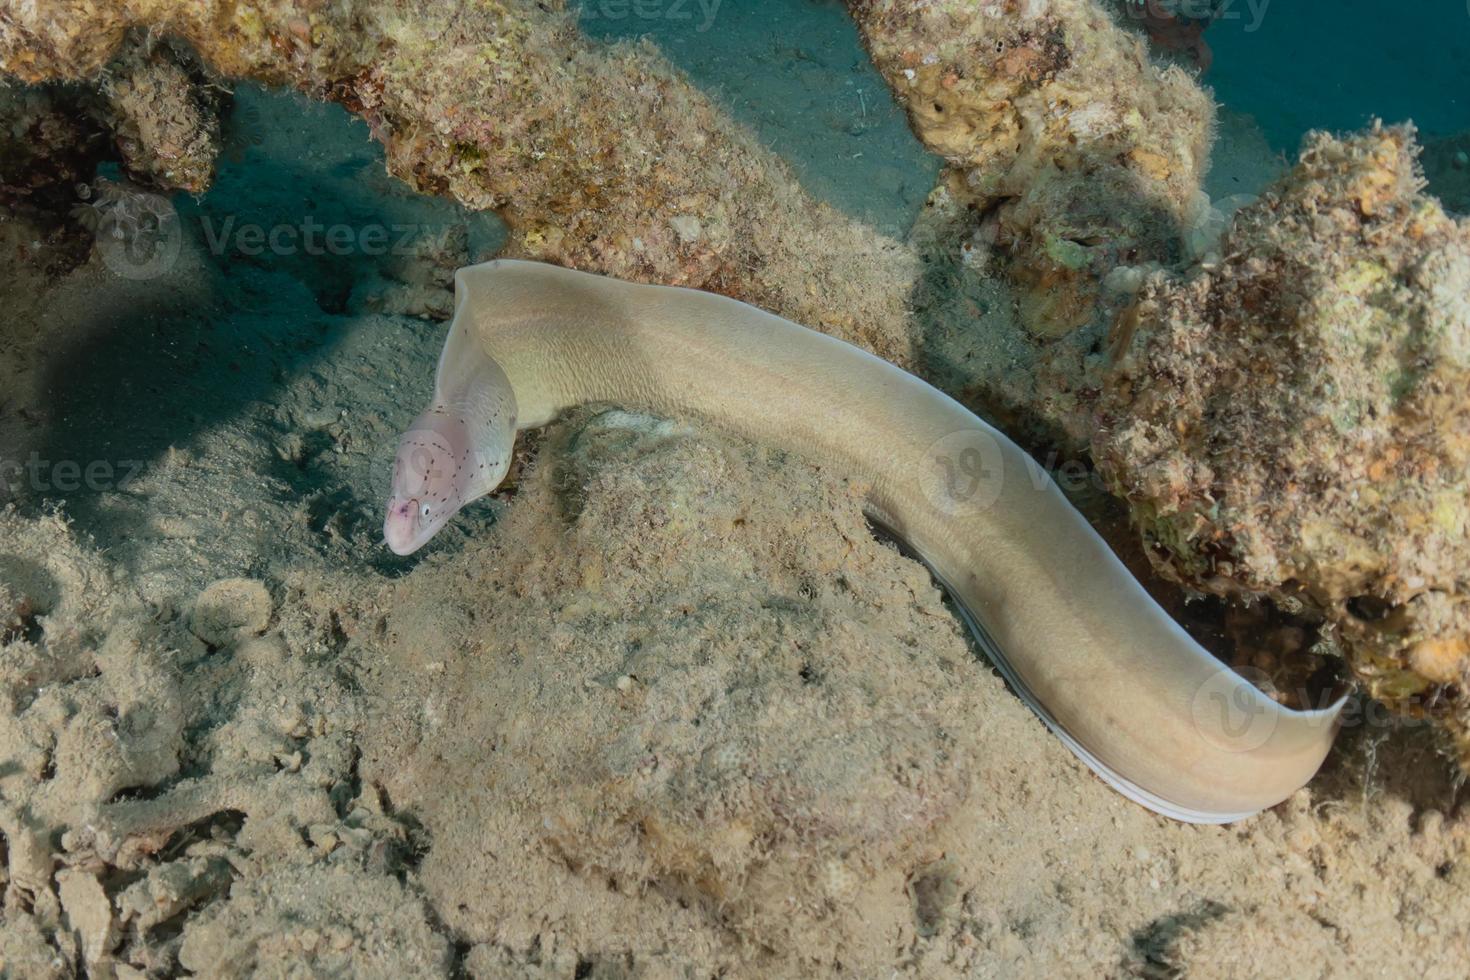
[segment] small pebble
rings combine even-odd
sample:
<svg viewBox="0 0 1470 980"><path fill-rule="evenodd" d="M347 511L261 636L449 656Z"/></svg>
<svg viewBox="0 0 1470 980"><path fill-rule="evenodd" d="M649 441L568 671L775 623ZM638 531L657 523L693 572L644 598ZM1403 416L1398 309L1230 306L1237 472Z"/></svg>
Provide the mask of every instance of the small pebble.
<svg viewBox="0 0 1470 980"><path fill-rule="evenodd" d="M272 611L272 602L266 586L258 580L234 578L217 581L204 590L197 599L189 618L189 628L201 641L216 647L226 646L240 639L264 633L269 624Z"/></svg>

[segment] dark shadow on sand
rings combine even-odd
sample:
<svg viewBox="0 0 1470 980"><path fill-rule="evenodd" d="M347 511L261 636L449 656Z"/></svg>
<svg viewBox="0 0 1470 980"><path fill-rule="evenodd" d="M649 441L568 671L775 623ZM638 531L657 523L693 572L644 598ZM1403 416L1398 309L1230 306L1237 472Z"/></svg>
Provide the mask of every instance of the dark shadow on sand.
<svg viewBox="0 0 1470 980"><path fill-rule="evenodd" d="M381 249L305 247L302 228L386 228L393 249L403 228L431 232L463 220L487 221L448 202L417 196L382 173L382 148L368 141L366 127L335 106L324 110L336 130L306 160L295 157L296 148L261 145L267 138L233 137L245 149L224 155L214 188L200 199L172 197L185 243L177 269L145 282L111 282L92 309L74 303L53 314L58 347L42 366L45 416L29 437L22 457L39 460L39 478L27 472L16 500L26 510L57 501L78 527L105 549L147 532L150 503L139 497L136 506L115 506L118 495L136 494L139 475L166 465L171 447L185 448L200 433L249 414L266 437L287 434L290 421L276 413L287 387L334 357L360 320L346 313L353 286L391 260ZM349 542L372 538L385 485L392 445L373 446L372 480L347 480L345 468L331 473L313 464L321 433L299 432L307 448L294 460L271 458L261 474L284 485L284 495L304 502L310 533L319 538L329 529ZM267 132L292 108L274 100L297 98L247 91L234 116ZM375 412L394 425L418 410L386 394L380 403L341 408ZM386 574L399 574L416 564L378 548L360 559ZM255 247L240 230L290 228L287 248ZM240 458L240 468L261 471L259 455ZM404 330L425 330L423 323L405 318ZM423 377L432 377L434 360L425 358ZM235 461L212 456L212 469ZM71 480L73 464L83 477Z"/></svg>

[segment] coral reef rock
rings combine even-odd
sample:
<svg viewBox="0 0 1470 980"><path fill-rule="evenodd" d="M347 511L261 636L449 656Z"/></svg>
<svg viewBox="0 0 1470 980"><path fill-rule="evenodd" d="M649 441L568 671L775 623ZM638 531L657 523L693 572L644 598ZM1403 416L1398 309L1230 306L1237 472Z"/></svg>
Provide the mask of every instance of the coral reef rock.
<svg viewBox="0 0 1470 980"><path fill-rule="evenodd" d="M1094 455L1116 493L1127 499L1159 569L1196 589L1241 598L1269 596L1282 606L1322 616L1345 651L1354 672L1373 695L1410 712L1445 716L1470 760L1470 710L1461 693L1470 677L1470 287L1470 223L1452 218L1423 189L1412 128L1378 128L1347 138L1310 136L1297 166L1255 204L1240 211L1219 249L1224 258L1187 278L1155 277L1114 338L1116 356L1101 403Z"/></svg>
<svg viewBox="0 0 1470 980"><path fill-rule="evenodd" d="M285 583L291 610L263 637L271 603L262 583L230 579L204 592L192 616L147 605L59 516L23 517L12 508L0 511L0 963L5 977L173 975L181 964L206 975L281 974L304 959L326 972L379 976L447 975L449 946L401 876L411 849L408 829L386 812L375 791L358 785L350 733L360 712L332 658L342 645L320 600L321 584L308 576ZM201 607L207 608L219 649L195 638Z"/></svg>
<svg viewBox="0 0 1470 980"><path fill-rule="evenodd" d="M1021 336L1014 342L1033 351L1027 359L1049 379L1031 410L1066 430L1087 414L1075 406L1091 383L1089 354L1119 303L1104 284L1118 266L1176 265L1187 259L1186 232L1209 207L1200 189L1214 123L1213 102L1183 69L1153 62L1141 37L1119 25L1103 6L1088 0L1053 0L1037 3L954 0L919 5L897 0L851 0L850 7L877 66L908 111L916 135L950 164L930 205L953 216L954 230L937 237L954 240L980 275L1003 274L1013 287ZM1011 398L1005 378L986 379L1003 403Z"/></svg>
<svg viewBox="0 0 1470 980"><path fill-rule="evenodd" d="M8 300L20 305L9 307L12 314L31 308L40 284L85 262L91 239L70 216L78 189L90 182L109 149L105 131L86 111L84 98L59 86L30 88L0 83L0 250L7 256Z"/></svg>
<svg viewBox="0 0 1470 980"><path fill-rule="evenodd" d="M162 189L203 193L212 182L216 157L220 148L219 90L204 84L203 74L188 55L165 43L150 47L138 43L127 48L105 71L100 88L106 107L103 120L113 134L125 169L135 179Z"/></svg>
<svg viewBox="0 0 1470 980"><path fill-rule="evenodd" d="M787 167L683 77L649 44L596 44L576 30L575 14L558 5L522 0L501 4L435 3L401 11L392 6L263 0L162 6L145 0L88 0L60 16L51 5L14 7L0 22L0 69L25 81L96 80L133 29L185 40L219 75L293 87L343 104L364 117L386 148L388 169L421 191L451 196L474 210L496 210L511 228L510 253L632 279L700 287L740 297L906 362L909 352L904 300L918 262L905 246L807 196Z"/></svg>

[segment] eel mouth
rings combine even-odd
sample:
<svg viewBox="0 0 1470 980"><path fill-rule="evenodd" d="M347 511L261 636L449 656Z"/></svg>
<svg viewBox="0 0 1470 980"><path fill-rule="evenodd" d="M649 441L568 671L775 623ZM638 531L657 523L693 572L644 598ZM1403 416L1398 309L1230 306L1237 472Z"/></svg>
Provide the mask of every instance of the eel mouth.
<svg viewBox="0 0 1470 980"><path fill-rule="evenodd" d="M407 556L418 550L424 544L419 525L419 502L412 498L400 498L395 496L389 503L384 525L384 541L390 550L401 556Z"/></svg>

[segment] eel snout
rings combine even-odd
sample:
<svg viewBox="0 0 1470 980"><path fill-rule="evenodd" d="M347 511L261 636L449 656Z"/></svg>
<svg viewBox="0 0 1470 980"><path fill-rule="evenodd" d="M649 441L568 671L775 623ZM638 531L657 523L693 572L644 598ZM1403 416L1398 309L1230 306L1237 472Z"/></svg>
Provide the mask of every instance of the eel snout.
<svg viewBox="0 0 1470 980"><path fill-rule="evenodd" d="M423 514L423 505L415 498L402 498L395 496L389 500L384 527L384 540L391 551L400 556L406 556L417 550L428 539L422 533L420 525Z"/></svg>
<svg viewBox="0 0 1470 980"><path fill-rule="evenodd" d="M394 465L391 493L384 522L384 541L398 555L408 555L423 547L471 498L469 487L475 472L472 438L462 417L442 407L434 407L421 415L400 439Z"/></svg>

